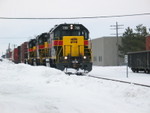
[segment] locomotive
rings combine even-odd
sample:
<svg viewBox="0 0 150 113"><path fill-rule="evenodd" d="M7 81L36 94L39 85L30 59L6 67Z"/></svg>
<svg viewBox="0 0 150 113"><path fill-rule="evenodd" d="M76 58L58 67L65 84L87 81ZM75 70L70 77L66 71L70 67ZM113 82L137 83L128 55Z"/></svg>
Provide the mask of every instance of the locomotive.
<svg viewBox="0 0 150 113"><path fill-rule="evenodd" d="M42 34L37 36L35 39L31 39L26 45L27 45L27 51L25 52L23 52L22 56L26 56L21 62L27 63L33 65L43 65L53 67L58 69L64 71L65 69L72 68L78 71L79 69L84 70L84 72L90 72L92 69L92 63L91 50L89 40L89 33L88 29L81 24L65 24L67 23L63 24L55 25L50 31L46 33L42 33Z"/></svg>
<svg viewBox="0 0 150 113"><path fill-rule="evenodd" d="M50 32L50 39L49 43L50 47L50 56L51 54L50 64L55 67L61 70L63 70L66 68L73 68L78 70L79 68L84 70L91 71L92 67L91 56L91 50L89 47L88 42L89 36L89 32L83 25L79 24L60 24L62 25L55 26Z"/></svg>

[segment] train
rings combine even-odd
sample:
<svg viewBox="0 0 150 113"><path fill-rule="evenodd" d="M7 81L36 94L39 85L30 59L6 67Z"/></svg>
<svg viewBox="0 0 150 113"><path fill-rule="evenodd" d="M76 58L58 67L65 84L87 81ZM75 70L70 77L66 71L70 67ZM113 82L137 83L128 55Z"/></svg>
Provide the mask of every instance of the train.
<svg viewBox="0 0 150 113"><path fill-rule="evenodd" d="M42 33L35 38L30 40L27 42L25 42L13 50L12 55L12 61L16 63L24 63L32 65L43 65L59 69L59 70L63 71L66 69L71 68L77 70L77 71L82 70L86 73L90 72L92 69L92 54L90 40L89 36L89 32L87 28L81 24L69 24L65 23L63 24L56 25L48 32Z"/></svg>
<svg viewBox="0 0 150 113"><path fill-rule="evenodd" d="M146 50L145 51L131 52L128 53L128 65L131 69L133 72L137 72L142 71L146 73L150 73L150 36L149 34L146 38Z"/></svg>

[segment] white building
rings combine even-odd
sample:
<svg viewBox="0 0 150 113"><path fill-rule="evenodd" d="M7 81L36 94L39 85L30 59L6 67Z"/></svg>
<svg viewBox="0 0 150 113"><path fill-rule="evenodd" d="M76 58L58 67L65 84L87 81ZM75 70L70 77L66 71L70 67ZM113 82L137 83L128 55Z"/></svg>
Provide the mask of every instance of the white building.
<svg viewBox="0 0 150 113"><path fill-rule="evenodd" d="M118 45L122 44L121 43L121 38L119 37L120 38L112 37L103 37L101 38L93 39L92 42L92 51L93 61L93 65L102 66L113 66L122 65L124 60L122 60L124 59L119 57Z"/></svg>

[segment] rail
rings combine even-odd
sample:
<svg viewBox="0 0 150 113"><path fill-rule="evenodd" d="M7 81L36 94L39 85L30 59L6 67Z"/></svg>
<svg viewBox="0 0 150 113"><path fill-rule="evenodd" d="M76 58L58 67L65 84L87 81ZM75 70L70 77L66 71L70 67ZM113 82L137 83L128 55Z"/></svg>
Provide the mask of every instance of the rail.
<svg viewBox="0 0 150 113"><path fill-rule="evenodd" d="M89 75L87 76L99 79L107 80L117 82L123 83L136 85L150 88L150 85L141 84L139 83L129 82L121 80L111 79L109 78L99 77L91 75Z"/></svg>

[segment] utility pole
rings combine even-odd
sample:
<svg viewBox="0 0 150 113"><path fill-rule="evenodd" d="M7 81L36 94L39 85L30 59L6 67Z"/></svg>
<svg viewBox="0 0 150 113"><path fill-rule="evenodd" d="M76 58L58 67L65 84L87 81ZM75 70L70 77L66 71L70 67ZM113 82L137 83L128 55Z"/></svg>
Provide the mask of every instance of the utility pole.
<svg viewBox="0 0 150 113"><path fill-rule="evenodd" d="M8 57L10 60L10 50L11 52L10 48L10 44L9 42L8 49Z"/></svg>
<svg viewBox="0 0 150 113"><path fill-rule="evenodd" d="M112 25L109 27L113 27L112 30L116 30L116 34L112 34L115 35L116 35L116 39L117 39L116 43L117 49L117 66L119 66L119 51L118 47L119 45L118 40L119 34L118 30L120 29L124 29L120 27L125 25L119 25L117 21L116 24L117 25Z"/></svg>

